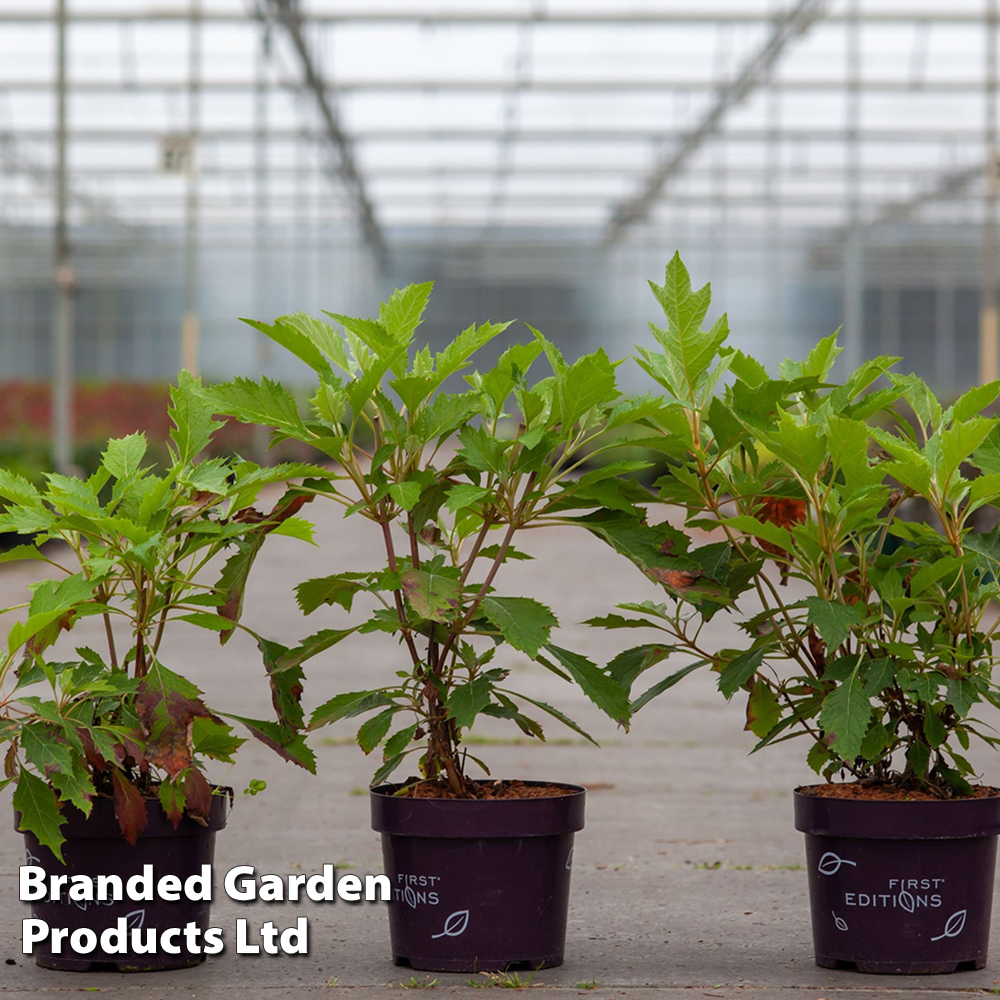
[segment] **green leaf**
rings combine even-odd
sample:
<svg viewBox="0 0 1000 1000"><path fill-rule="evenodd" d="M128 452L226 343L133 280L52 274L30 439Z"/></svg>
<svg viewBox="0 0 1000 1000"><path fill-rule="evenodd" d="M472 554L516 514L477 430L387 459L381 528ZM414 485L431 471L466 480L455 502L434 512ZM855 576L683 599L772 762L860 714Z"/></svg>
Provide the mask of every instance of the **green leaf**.
<svg viewBox="0 0 1000 1000"><path fill-rule="evenodd" d="M313 545L317 544L314 537L315 527L311 522L301 517L294 516L287 518L269 532L271 534L292 537Z"/></svg>
<svg viewBox="0 0 1000 1000"><path fill-rule="evenodd" d="M178 461L184 466L193 460L209 443L213 432L224 424L212 419L212 409L205 398L201 381L183 369L178 375L177 384L170 387L171 406L167 411L173 425L170 431L170 437L176 448Z"/></svg>
<svg viewBox="0 0 1000 1000"><path fill-rule="evenodd" d="M745 651L739 654L729 661L721 672L718 683L718 689L728 701L734 694L756 674L763 660L765 651L762 647Z"/></svg>
<svg viewBox="0 0 1000 1000"><path fill-rule="evenodd" d="M461 728L468 728L472 726L477 715L490 703L493 685L485 676L480 676L469 682L455 687L448 696L447 703L451 717L457 726Z"/></svg>
<svg viewBox="0 0 1000 1000"><path fill-rule="evenodd" d="M533 658L537 656L539 649L547 643L553 627L559 623L548 607L531 598L517 597L487 597L482 600L481 609L488 621L498 629L506 642Z"/></svg>
<svg viewBox="0 0 1000 1000"><path fill-rule="evenodd" d="M616 682L628 691L630 691L636 679L647 670L668 658L676 648L663 644L646 644L625 650L618 654L607 664L606 671Z"/></svg>
<svg viewBox="0 0 1000 1000"><path fill-rule="evenodd" d="M574 721L559 710L542 701L534 699L524 694L519 694L516 696L528 702L546 713L594 745L598 745L595 740Z"/></svg>
<svg viewBox="0 0 1000 1000"><path fill-rule="evenodd" d="M449 489L445 503L446 508L454 513L464 508L471 508L490 493L488 489L471 484L460 484Z"/></svg>
<svg viewBox="0 0 1000 1000"><path fill-rule="evenodd" d="M62 845L65 841L60 828L63 821L55 791L50 785L22 767L19 773L13 799L14 809L20 813L19 830L32 832L42 845L48 847L59 861L63 863Z"/></svg>
<svg viewBox="0 0 1000 1000"><path fill-rule="evenodd" d="M626 725L630 715L628 693L606 673L602 671L592 662L583 656L557 646L549 644L545 647L573 678L587 697L599 708L614 720Z"/></svg>
<svg viewBox="0 0 1000 1000"><path fill-rule="evenodd" d="M908 764L913 771L916 777L921 780L926 776L928 767L930 760L930 751L926 744L919 742L914 742L909 748L906 755Z"/></svg>
<svg viewBox="0 0 1000 1000"><path fill-rule="evenodd" d="M383 327L395 338L409 338L420 324L434 285L433 281L420 284L411 284L402 289L395 290L387 302L382 305L380 312L380 320Z"/></svg>
<svg viewBox="0 0 1000 1000"><path fill-rule="evenodd" d="M923 731L928 743L930 747L937 748L947 741L948 733L938 713L934 711L932 707L928 706L925 712Z"/></svg>
<svg viewBox="0 0 1000 1000"><path fill-rule="evenodd" d="M746 729L762 739L768 736L781 719L782 707L769 683L758 682L753 686L748 700Z"/></svg>
<svg viewBox="0 0 1000 1000"><path fill-rule="evenodd" d="M38 771L50 776L52 772L72 773L74 765L74 754L66 741L55 727L42 723L34 723L21 726L21 745L26 758Z"/></svg>
<svg viewBox="0 0 1000 1000"><path fill-rule="evenodd" d="M310 720L308 729L313 730L343 719L354 717L370 710L392 704L391 700L383 691L375 690L346 692L336 696L316 709Z"/></svg>
<svg viewBox="0 0 1000 1000"><path fill-rule="evenodd" d="M867 731L871 715L871 704L859 675L859 669L855 668L850 676L825 697L819 719L823 731L834 740L830 746L842 760L851 763L860 753L861 745Z"/></svg>
<svg viewBox="0 0 1000 1000"><path fill-rule="evenodd" d="M701 332L701 325L707 313L711 300L711 289L708 284L696 292L692 292L690 276L679 255L676 253L667 266L663 285L649 284L668 321L666 331L650 324L651 330L664 349L663 366L659 372L665 385L677 399L696 403L706 374L728 334L728 325L724 316L707 332Z"/></svg>
<svg viewBox="0 0 1000 1000"><path fill-rule="evenodd" d="M412 510L419 500L422 490L422 485L414 480L391 484L388 488L390 496L403 510L408 511Z"/></svg>
<svg viewBox="0 0 1000 1000"><path fill-rule="evenodd" d="M971 388L956 401L952 408L952 417L954 422L964 422L979 414L997 399L1000 394L1000 381L994 381L989 383L978 385Z"/></svg>
<svg viewBox="0 0 1000 1000"><path fill-rule="evenodd" d="M216 412L237 418L242 422L272 427L300 440L309 441L310 435L301 419L296 402L280 383L271 380L264 376L259 383L244 377L238 377L227 383L218 384L203 390L204 395Z"/></svg>
<svg viewBox="0 0 1000 1000"><path fill-rule="evenodd" d="M306 332L311 327L303 324L298 316L282 316L272 325L245 318L241 321L262 333L297 357L320 375L330 374L332 370L326 358ZM310 317L302 317L308 321Z"/></svg>
<svg viewBox="0 0 1000 1000"><path fill-rule="evenodd" d="M360 591L367 590L370 575L366 573L343 573L326 577L311 579L300 584L295 588L297 603L304 614L310 614L323 604L331 605L336 604L350 612L354 596Z"/></svg>
<svg viewBox="0 0 1000 1000"><path fill-rule="evenodd" d="M125 437L110 440L102 457L102 464L117 480L124 480L138 474L141 470L141 462L147 449L147 443L144 433L134 433Z"/></svg>
<svg viewBox="0 0 1000 1000"><path fill-rule="evenodd" d="M287 726L264 720L256 720L225 713L219 713L240 722L258 739L286 760L297 764L312 773L317 769L315 755L306 743L304 737Z"/></svg>
<svg viewBox="0 0 1000 1000"><path fill-rule="evenodd" d="M384 761L399 760L414 738L417 726L413 724L395 733L386 740L383 750Z"/></svg>
<svg viewBox="0 0 1000 1000"><path fill-rule="evenodd" d="M815 626L830 651L837 649L849 636L852 628L861 623L862 615L857 606L828 601L815 596L804 598L808 609L807 621Z"/></svg>
<svg viewBox="0 0 1000 1000"><path fill-rule="evenodd" d="M892 734L883 723L876 720L872 722L861 744L860 753L867 761L874 761L879 759L892 740Z"/></svg>
<svg viewBox="0 0 1000 1000"><path fill-rule="evenodd" d="M823 743L815 742L811 747L807 755L807 764L815 773L820 774L824 766L834 757L830 751Z"/></svg>
<svg viewBox="0 0 1000 1000"><path fill-rule="evenodd" d="M684 667L655 684L630 704L630 714L634 715L651 700L674 686L685 677L706 664L706 660L698 660Z"/></svg>
<svg viewBox="0 0 1000 1000"><path fill-rule="evenodd" d="M392 719L399 710L397 706L391 706L382 712L363 723L357 734L357 741L365 754L370 754L386 735L391 725Z"/></svg>
<svg viewBox="0 0 1000 1000"><path fill-rule="evenodd" d="M556 373L556 391L560 416L564 431L568 430L591 408L599 405L607 407L621 394L616 389L615 367L602 348L595 353L581 357L564 373Z"/></svg>

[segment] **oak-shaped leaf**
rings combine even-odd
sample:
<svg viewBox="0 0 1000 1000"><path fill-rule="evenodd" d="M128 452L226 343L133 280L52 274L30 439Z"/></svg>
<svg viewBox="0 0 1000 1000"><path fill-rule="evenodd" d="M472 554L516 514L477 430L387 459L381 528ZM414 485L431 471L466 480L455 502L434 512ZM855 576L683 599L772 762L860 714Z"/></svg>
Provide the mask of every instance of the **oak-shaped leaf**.
<svg viewBox="0 0 1000 1000"><path fill-rule="evenodd" d="M151 764L162 769L171 777L175 777L192 765L194 752L192 730L194 717L214 717L199 696L196 687L155 663L140 684L136 694L135 707L147 737L146 756Z"/></svg>

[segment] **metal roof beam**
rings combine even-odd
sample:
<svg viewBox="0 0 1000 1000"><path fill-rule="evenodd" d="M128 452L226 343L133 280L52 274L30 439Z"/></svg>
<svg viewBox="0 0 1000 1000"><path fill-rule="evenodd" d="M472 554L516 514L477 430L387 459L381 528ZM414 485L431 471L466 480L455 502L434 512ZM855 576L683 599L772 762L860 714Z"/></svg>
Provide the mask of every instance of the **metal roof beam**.
<svg viewBox="0 0 1000 1000"><path fill-rule="evenodd" d="M302 19L293 0L268 0L268 8L286 31L297 54L303 74L302 90L313 96L325 127L326 136L337 155L337 162L332 169L342 182L356 210L364 238L384 270L387 254L387 248L366 192L364 183L357 169L350 141L342 129L336 112L328 97L327 87L311 55L304 36Z"/></svg>
<svg viewBox="0 0 1000 1000"><path fill-rule="evenodd" d="M523 93L564 94L656 94L717 89L717 82L709 79L678 78L669 79L557 80L533 79L523 87ZM445 94L500 94L510 87L502 80L438 80L424 79L339 80L327 89L338 94L422 93ZM905 79L865 79L863 87L865 94L980 94L983 89L983 80L928 80L915 84ZM157 93L187 93L188 83L178 80L147 80L128 82L74 79L73 87L74 94L102 94L119 95ZM775 81L769 86L784 93L841 93L848 87L847 81L813 78ZM0 79L0 90L18 93L48 93L54 89L54 81ZM203 81L199 87L206 92L229 93L252 92L256 85L252 79ZM282 88L300 89L300 83L282 79L277 85Z"/></svg>
<svg viewBox="0 0 1000 1000"><path fill-rule="evenodd" d="M712 25L725 24L749 25L769 23L774 19L766 11L740 9L736 4L727 9L714 9L706 5L671 10L650 10L563 11L534 14L483 10L470 6L464 9L427 11L358 8L334 13L302 13L302 23L384 25L415 24L423 26L503 26L520 24L586 26ZM935 8L866 10L862 19L865 23L893 25L920 23L961 24L983 24L983 15L974 11L950 8L943 3ZM76 23L171 22L188 20L190 14L184 7L138 6L134 10L98 9L74 11L70 19ZM0 11L0 23L52 23L51 11L26 6ZM250 23L247 16L231 10L206 10L202 16L205 23ZM848 19L842 12L828 16L829 23L843 23Z"/></svg>
<svg viewBox="0 0 1000 1000"><path fill-rule="evenodd" d="M639 128L616 128L597 126L526 129L518 131L518 143L654 142L668 140L686 140L692 134L688 131L655 127ZM351 143L397 142L460 141L494 142L502 136L501 127L391 127L359 129L352 134ZM982 142L982 129L971 126L928 126L907 128L873 127L862 130L860 139L867 142ZM127 125L118 129L96 126L76 126L68 131L71 140L115 142L157 141L171 130ZM844 128L789 127L778 133L778 141L801 142L845 142L849 134ZM764 128L741 127L721 130L711 136L715 141L764 142L773 138L773 133ZM206 127L199 132L202 139L214 141L251 141L255 133L250 126L233 127ZM280 141L300 138L322 141L329 137L327 131L296 128L270 130L271 139ZM17 129L14 135L38 142L53 138L51 129L31 126Z"/></svg>
<svg viewBox="0 0 1000 1000"><path fill-rule="evenodd" d="M614 209L604 237L605 246L617 242L631 226L645 218L667 183L683 170L688 161L706 141L718 131L726 114L765 81L788 44L802 35L824 14L831 0L798 0L791 10L775 18L772 31L763 46L752 55L732 81L721 90L697 126L681 138L678 148L670 150L650 172L637 195L618 204Z"/></svg>

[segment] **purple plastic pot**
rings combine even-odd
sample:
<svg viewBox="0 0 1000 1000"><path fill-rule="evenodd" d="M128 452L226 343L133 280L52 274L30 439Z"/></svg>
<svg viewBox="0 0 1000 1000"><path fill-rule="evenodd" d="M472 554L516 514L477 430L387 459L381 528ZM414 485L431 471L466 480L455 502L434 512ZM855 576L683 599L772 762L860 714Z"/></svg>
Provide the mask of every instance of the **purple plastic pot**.
<svg viewBox="0 0 1000 1000"><path fill-rule="evenodd" d="M563 962L574 834L584 826L585 789L564 784L565 796L487 801L397 798L392 795L399 785L384 785L371 789L372 827L381 833L385 870L394 888L388 914L394 963L423 970L471 972L558 966Z"/></svg>
<svg viewBox="0 0 1000 1000"><path fill-rule="evenodd" d="M853 968L866 973L929 974L981 969L987 960L998 833L1000 829L1000 797L935 801L869 801L810 796L795 791L795 828L805 833L816 964L829 968Z"/></svg>
<svg viewBox="0 0 1000 1000"><path fill-rule="evenodd" d="M175 829L157 800L147 799L148 823L134 847L123 840L111 799L95 798L89 818L69 804L65 808L63 864L29 832L24 833L27 863L42 866L49 875L120 875L123 880L142 873L144 864L152 864L154 880L169 874L184 878L201 873L202 865L214 863L215 832L225 827L232 798L232 788L216 788L207 827L185 817ZM66 899L64 889L61 901L31 903L32 916L46 921L49 926L74 930L87 926L99 934L125 916L129 928L154 929L158 935L169 928L182 928L193 921L202 932L209 926L210 902L185 900L138 902L126 898L119 902L72 903ZM151 954L108 954L99 947L87 954L75 954L64 940L60 953L53 953L47 940L34 945L35 962L42 967L66 971L103 971L136 972L184 968L200 964L205 955L187 950L183 933L176 942L182 950L176 955L159 950ZM15 830L21 817L15 812Z"/></svg>

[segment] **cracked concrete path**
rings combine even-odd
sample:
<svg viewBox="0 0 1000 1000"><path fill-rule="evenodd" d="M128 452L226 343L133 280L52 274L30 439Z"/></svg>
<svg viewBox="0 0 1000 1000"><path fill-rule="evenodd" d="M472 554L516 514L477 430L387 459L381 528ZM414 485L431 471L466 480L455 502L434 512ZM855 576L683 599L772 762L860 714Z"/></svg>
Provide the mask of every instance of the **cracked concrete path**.
<svg viewBox="0 0 1000 1000"><path fill-rule="evenodd" d="M993 961L986 970L941 977L876 977L818 968L813 964L802 838L793 828L791 790L812 778L795 741L749 757L754 739L743 731L742 706L723 702L709 673L697 673L639 714L629 735L617 731L585 699L554 676L507 653L502 656L521 688L566 710L605 744L600 750L551 724L549 745L529 743L494 719L477 731L477 748L496 775L577 782L589 786L586 829L577 835L565 965L537 973L530 984L558 996L627 996L636 1000L686 1000L703 997L784 1000L920 996L921 1000L995 992L1000 986L1000 946L994 932ZM28 908L17 899L16 872L24 851L7 806L6 832L0 835L0 961L0 994L11 998L92 991L119 998L243 997L387 996L413 974L390 964L386 915L378 904L237 904L224 896L218 879L212 921L233 941L237 917L289 926L302 914L310 919L310 954L302 957L238 957L230 950L192 970L141 975L59 973L38 969L20 950L21 921ZM266 793L238 798L228 828L217 837L216 871L248 863L260 873L312 872L328 861L342 870L377 873L381 864L378 837L370 830L366 786L374 765L351 742L352 728L344 722L314 735L318 776L283 763L258 742L245 745L236 766L213 775L241 791L252 777L268 781ZM624 600L658 599L658 592L641 574L583 531L530 532L520 544L537 559L512 565L499 578L499 593L539 597L552 605L562 624L557 642L605 663L620 641L649 642L641 632L608 634L576 624ZM376 567L378 549L370 527L316 506L309 515L318 522L318 550L289 538L269 538L246 600L247 624L285 643L343 621L343 612L325 609L304 620L292 600L292 586L309 576ZM270 698L256 648L242 636L221 648L210 634L181 625L164 651L164 662L200 683L211 705L239 714L267 718ZM312 662L304 696L310 709L340 691L375 685L394 671L400 650L388 636L353 637ZM13 563L0 570L0 605L15 604L38 569ZM434 996L472 995L471 976L415 973L416 981L436 979ZM739 636L722 614L712 625L712 643L739 645ZM100 643L101 629L92 618L73 631L70 644ZM1000 785L1000 760L977 750L985 781Z"/></svg>

